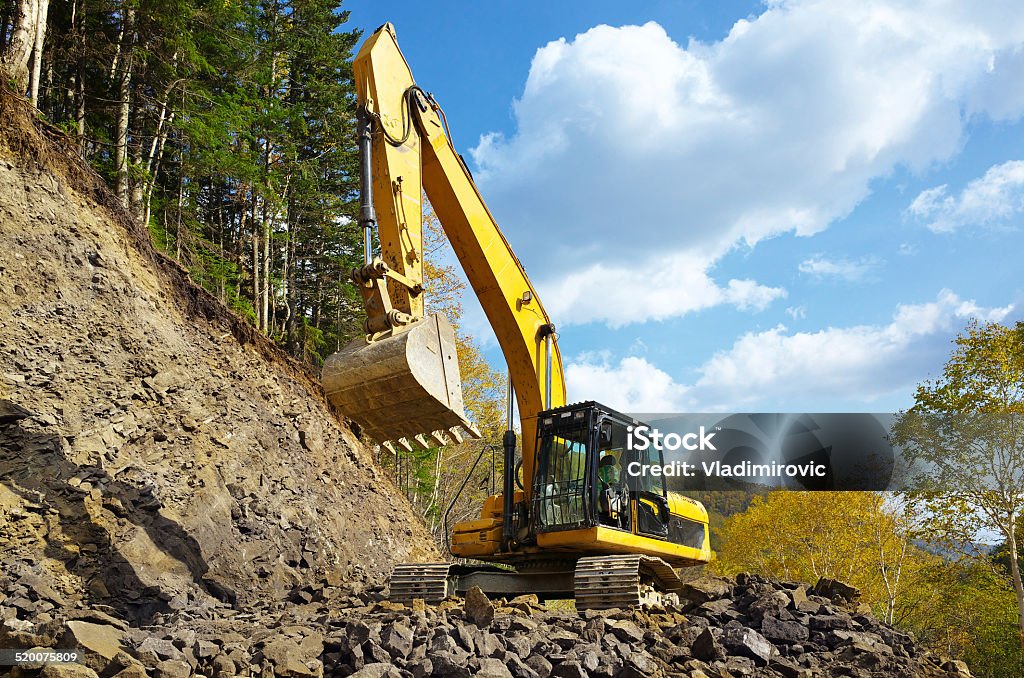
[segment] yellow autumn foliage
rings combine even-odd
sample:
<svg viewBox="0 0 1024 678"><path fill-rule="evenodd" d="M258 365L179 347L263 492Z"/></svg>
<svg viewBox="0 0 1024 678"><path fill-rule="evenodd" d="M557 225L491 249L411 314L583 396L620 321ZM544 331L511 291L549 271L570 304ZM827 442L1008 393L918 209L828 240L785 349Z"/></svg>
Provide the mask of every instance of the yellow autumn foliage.
<svg viewBox="0 0 1024 678"><path fill-rule="evenodd" d="M724 575L744 571L813 584L823 577L840 580L861 589L864 602L871 605L880 616L890 622L908 612L908 606L918 607L922 603L914 589L927 579L935 557L915 547L912 517L899 502L880 493L862 492L806 492L779 491L754 499L748 510L727 519L721 530L714 567Z"/></svg>

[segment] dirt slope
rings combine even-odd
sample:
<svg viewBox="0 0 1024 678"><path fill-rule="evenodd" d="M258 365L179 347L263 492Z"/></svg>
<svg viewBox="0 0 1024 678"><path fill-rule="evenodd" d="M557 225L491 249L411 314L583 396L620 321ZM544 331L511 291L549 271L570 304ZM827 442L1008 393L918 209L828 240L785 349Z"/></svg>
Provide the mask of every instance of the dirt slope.
<svg viewBox="0 0 1024 678"><path fill-rule="evenodd" d="M200 289L172 262L154 252L143 229L128 221L112 196L55 132L32 120L27 105L0 91L0 395L34 413L32 417L0 428L0 579L39 578L69 605L104 603L141 624L168 610L212 608L282 597L294 588L326 579L358 585L381 580L396 561L438 559L425 529L349 430L339 425L309 377Z"/></svg>

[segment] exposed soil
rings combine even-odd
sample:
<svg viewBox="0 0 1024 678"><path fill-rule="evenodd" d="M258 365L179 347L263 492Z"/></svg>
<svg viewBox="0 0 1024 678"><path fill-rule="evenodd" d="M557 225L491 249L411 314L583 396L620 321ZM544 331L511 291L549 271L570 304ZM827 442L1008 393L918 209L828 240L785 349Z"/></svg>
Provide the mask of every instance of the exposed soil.
<svg viewBox="0 0 1024 678"><path fill-rule="evenodd" d="M33 413L28 419L0 428L0 560L7 575L29 572L46 579L68 604L106 604L131 621L146 623L182 607L247 606L255 601L284 598L293 588L328 580L358 588L381 581L396 562L438 559L426 530L368 452L327 406L318 385L305 371L190 280L182 268L153 249L147 233L130 218L59 133L32 118L28 105L4 93L0 100L0 388L7 399Z"/></svg>

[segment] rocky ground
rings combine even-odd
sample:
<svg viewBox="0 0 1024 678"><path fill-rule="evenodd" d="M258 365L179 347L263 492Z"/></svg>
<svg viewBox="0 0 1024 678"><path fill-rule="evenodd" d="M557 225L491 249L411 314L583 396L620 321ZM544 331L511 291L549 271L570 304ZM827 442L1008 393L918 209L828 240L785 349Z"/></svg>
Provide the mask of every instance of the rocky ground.
<svg viewBox="0 0 1024 678"><path fill-rule="evenodd" d="M285 602L210 615L185 609L164 617L158 626L132 627L103 609L67 609L58 595L30 578L2 582L9 596L1 608L6 616L21 615L0 630L0 646L31 648L79 648L79 665L51 665L42 670L42 676L115 676L119 678L168 678L250 676L357 676L363 678L437 677L544 678L683 676L695 677L778 676L789 678L820 676L970 676L967 666L918 651L913 638L881 624L857 601L859 593L841 583L823 580L812 588L742 575L735 580L705 579L685 585L680 607L639 611L551 611L530 596L492 602L475 590L464 600L448 600L435 607L416 603L411 607L385 601L379 586L360 591L321 584L295 589ZM39 668L18 668L14 675L34 675Z"/></svg>

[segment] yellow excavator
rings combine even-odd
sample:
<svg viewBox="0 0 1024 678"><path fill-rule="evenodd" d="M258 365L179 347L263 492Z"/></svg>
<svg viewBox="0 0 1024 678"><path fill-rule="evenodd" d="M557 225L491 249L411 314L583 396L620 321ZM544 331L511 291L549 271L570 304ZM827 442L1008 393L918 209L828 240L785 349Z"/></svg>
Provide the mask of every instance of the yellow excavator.
<svg viewBox="0 0 1024 678"><path fill-rule="evenodd" d="M477 586L493 597L535 593L542 599L575 598L577 609L629 607L662 602L683 584L676 569L710 561L707 510L698 502L666 490L663 477L629 475L625 469L664 463L659 450L633 451L627 443L629 428L641 422L592 401L568 405L556 331L523 267L480 196L470 172L451 142L444 114L432 96L417 86L389 23L369 35L355 58L361 167L360 223L364 233L364 265L351 272L366 307L365 334L328 358L321 379L329 399L367 435L391 451L431 447L480 435L464 411L454 331L444 316L424 314L421 193L425 193L493 329L508 366L510 381L509 428L504 437L503 493L487 498L478 519L454 524L450 553L471 563L418 563L397 566L389 583L392 600L434 602ZM516 470L516 434L512 429L512 392L520 415L521 473ZM374 256L373 231L379 239L379 256Z"/></svg>

